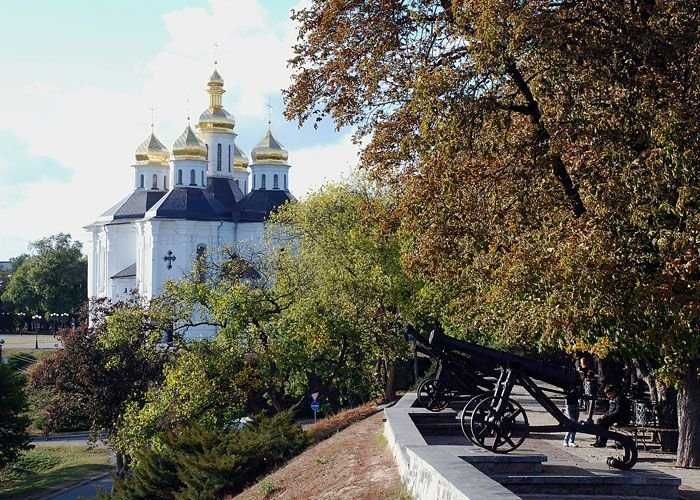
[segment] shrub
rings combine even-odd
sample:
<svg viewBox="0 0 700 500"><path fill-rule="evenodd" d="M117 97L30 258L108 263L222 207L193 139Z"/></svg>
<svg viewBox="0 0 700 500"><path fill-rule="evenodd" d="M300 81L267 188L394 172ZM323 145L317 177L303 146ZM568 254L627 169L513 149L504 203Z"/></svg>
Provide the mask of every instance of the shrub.
<svg viewBox="0 0 700 500"><path fill-rule="evenodd" d="M149 449L139 454L132 472L124 479L116 481L112 500L131 500L155 498L191 500L205 498L217 498L238 493L258 478L302 451L308 445L308 438L287 412L271 417L260 417L251 425L239 430L228 431L210 430L198 425L166 433L162 439L163 446L159 449Z"/></svg>
<svg viewBox="0 0 700 500"><path fill-rule="evenodd" d="M30 440L26 430L30 420L23 414L27 408L26 398L23 389L24 380L18 373L5 365L0 364L0 469L16 460L22 451L30 449Z"/></svg>

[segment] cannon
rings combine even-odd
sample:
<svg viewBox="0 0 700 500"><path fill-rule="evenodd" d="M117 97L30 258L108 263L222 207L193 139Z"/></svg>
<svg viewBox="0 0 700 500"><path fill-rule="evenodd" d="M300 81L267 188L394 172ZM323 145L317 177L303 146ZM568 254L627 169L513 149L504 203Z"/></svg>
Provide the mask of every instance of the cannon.
<svg viewBox="0 0 700 500"><path fill-rule="evenodd" d="M632 468L637 461L637 451L635 443L631 436L606 429L591 422L577 422L569 419L546 393L552 393L566 395L581 394L581 381L573 367L558 366L450 337L438 329L434 329L427 339L427 350L435 357L461 355L470 361L460 372L461 376L477 380L476 386L484 389L469 400L461 411L460 420L463 433L474 444L493 452L508 453L520 447L530 433L555 433L573 431L613 440L622 447L625 455L607 458L607 464L611 467L624 470ZM546 410L558 423L553 425L530 425L525 411L521 404L511 397L513 389L516 385L520 386ZM486 374L493 373L496 369L500 374L489 392L479 381L483 382ZM553 387L541 387L534 380L547 384Z"/></svg>
<svg viewBox="0 0 700 500"><path fill-rule="evenodd" d="M417 387L417 402L431 411L437 412L446 408L451 401L465 398L469 399L476 395L484 394L493 391L496 373L489 369L483 371L474 366L470 357L459 353L450 351L435 352L417 342L415 349L437 360L437 367L434 373L423 380Z"/></svg>

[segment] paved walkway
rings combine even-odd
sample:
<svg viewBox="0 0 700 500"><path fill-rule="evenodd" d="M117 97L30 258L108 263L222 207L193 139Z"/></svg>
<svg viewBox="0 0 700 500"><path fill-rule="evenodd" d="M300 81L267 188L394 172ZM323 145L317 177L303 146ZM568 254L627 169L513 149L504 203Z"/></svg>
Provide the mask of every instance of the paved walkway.
<svg viewBox="0 0 700 500"><path fill-rule="evenodd" d="M98 492L103 491L109 492L112 487L112 479L111 474L105 474L94 480L83 483L58 493L45 497L41 500L91 500L96 498Z"/></svg>
<svg viewBox="0 0 700 500"><path fill-rule="evenodd" d="M55 349L61 347L59 339L52 335L42 334L36 335L32 334L14 335L0 334L0 339L4 340L3 350L6 349L35 349L35 342L38 341L39 349Z"/></svg>
<svg viewBox="0 0 700 500"><path fill-rule="evenodd" d="M606 468L606 457L620 454L622 450L616 450L611 447L602 449L590 447L595 438L587 435L579 434L576 439L579 448L568 448L563 446L564 433L559 434L541 434L528 438L521 448L522 451L531 451L548 455L548 464L562 463L584 468ZM682 479L681 493L683 500L700 500L700 469L685 469L675 467L675 456L668 453L639 449L639 460L634 470L656 470ZM526 410L530 425L543 425L556 424L555 420L535 401L521 390L516 396ZM564 404L563 399L554 399L558 401L560 408Z"/></svg>

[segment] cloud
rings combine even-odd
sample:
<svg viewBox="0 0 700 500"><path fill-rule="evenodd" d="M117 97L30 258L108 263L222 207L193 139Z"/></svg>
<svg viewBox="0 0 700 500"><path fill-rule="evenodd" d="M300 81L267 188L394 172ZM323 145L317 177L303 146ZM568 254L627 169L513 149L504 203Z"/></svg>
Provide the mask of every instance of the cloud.
<svg viewBox="0 0 700 500"><path fill-rule="evenodd" d="M353 143L349 133L336 143L309 147L290 152L290 161L292 165L290 172L290 189L297 197L301 198L330 181L338 180L349 177L357 163L359 150L358 146Z"/></svg>

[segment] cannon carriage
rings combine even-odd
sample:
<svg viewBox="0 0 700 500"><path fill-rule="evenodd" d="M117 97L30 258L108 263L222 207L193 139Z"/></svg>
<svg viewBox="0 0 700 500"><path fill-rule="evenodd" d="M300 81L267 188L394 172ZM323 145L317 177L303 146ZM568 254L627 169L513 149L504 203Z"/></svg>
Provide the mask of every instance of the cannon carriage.
<svg viewBox="0 0 700 500"><path fill-rule="evenodd" d="M474 392L460 413L460 421L463 433L473 444L497 453L507 453L519 448L530 433L556 433L573 431L615 441L622 447L623 456L608 457L607 462L610 467L626 470L632 468L637 460L637 451L635 443L631 436L606 429L591 422L577 422L569 419L548 394L571 395L581 396L581 380L573 367L563 367L449 337L436 328L427 339L421 336L421 350L437 359L444 365L446 360L450 364L449 377L463 377ZM530 425L525 408L511 395L515 386L520 386L558 422L552 425ZM440 383L432 395L427 389L422 398L437 407L447 398L439 393ZM454 359L466 360L456 372ZM498 372L496 382L490 378Z"/></svg>
<svg viewBox="0 0 700 500"><path fill-rule="evenodd" d="M437 412L443 410L453 401L469 399L475 396L492 392L498 372L490 367L481 367L469 356L462 353L446 349L442 350L431 349L426 338L423 343L417 342L416 349L436 361L436 370L419 384L417 388L417 402L431 411Z"/></svg>

